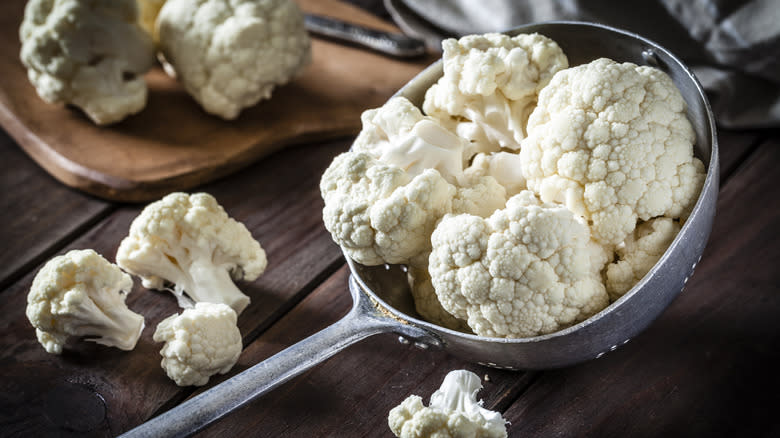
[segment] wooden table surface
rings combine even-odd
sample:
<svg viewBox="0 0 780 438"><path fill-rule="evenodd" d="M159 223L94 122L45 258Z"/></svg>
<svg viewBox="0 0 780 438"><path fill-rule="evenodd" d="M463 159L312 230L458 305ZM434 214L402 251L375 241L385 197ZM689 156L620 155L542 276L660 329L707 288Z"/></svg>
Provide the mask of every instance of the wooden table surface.
<svg viewBox="0 0 780 438"><path fill-rule="evenodd" d="M488 408L500 411L510 423L510 436L780 436L780 286L780 242L776 226L780 225L780 130L745 132L720 131L721 189L714 228L701 262L685 290L649 328L626 345L598 359L564 369L527 372L501 371L472 364L436 350L423 350L400 342L394 334L378 335L358 343L202 431L202 436L313 437L390 437L386 413L412 393L427 399L450 369L467 369L485 377L480 395ZM113 261L119 243L142 206L108 203L62 186L33 163L7 135L0 130L0 243L0 436L115 436L171 408L203 389L179 388L165 376L152 335L158 321L179 310L172 295L143 289L138 282L128 299L129 308L146 316L146 328L136 348L129 353L84 342L58 356L45 354L25 316L26 296L35 273L47 259L75 248L93 248ZM305 144L283 150L238 173L197 189L212 193L233 217L243 222L266 249L270 263L265 275L255 282L240 285L253 301L238 320L246 349L229 375L213 379L206 389L333 323L347 312L351 304L347 286L348 273L340 252L322 225L318 179L332 158L349 147L350 138L339 141Z"/></svg>

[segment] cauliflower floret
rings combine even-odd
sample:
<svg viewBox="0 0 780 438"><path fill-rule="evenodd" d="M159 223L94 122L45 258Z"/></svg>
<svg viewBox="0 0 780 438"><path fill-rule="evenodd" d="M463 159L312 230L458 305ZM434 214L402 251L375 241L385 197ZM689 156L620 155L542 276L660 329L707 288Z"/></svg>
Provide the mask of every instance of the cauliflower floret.
<svg viewBox="0 0 780 438"><path fill-rule="evenodd" d="M444 76L426 92L423 108L425 113L438 119L447 126L475 144L470 150L475 153L496 151L500 148L518 149L526 131L525 125L539 92L549 81L555 72L568 67L568 60L558 45L549 38L536 34L522 34L512 37L503 34L491 33L480 35L469 35L457 40L448 38L442 42Z"/></svg>
<svg viewBox="0 0 780 438"><path fill-rule="evenodd" d="M471 215L446 215L432 234L432 251L429 261L429 270L436 293L444 309L458 318L465 319L477 335L498 337L528 337L555 331L582 320L598 312L608 304L608 297L599 272L607 261L606 251L590 239L590 232L586 223L563 206L541 203L531 191L524 191L509 200L505 209L497 211L487 219Z"/></svg>
<svg viewBox="0 0 780 438"><path fill-rule="evenodd" d="M438 219L452 210L452 199L456 191L435 169L427 169L413 177L398 167L381 163L365 152L345 152L335 158L322 176L320 188L325 204L323 211L323 220L334 241L341 246L352 259L364 265L377 265L387 263L402 264L430 249L429 237Z"/></svg>
<svg viewBox="0 0 780 438"><path fill-rule="evenodd" d="M34 278L27 300L26 315L36 330L38 340L48 353L60 354L66 341L72 336L85 337L88 341L125 350L133 350L144 327L144 318L127 307L125 300L134 285L131 277L91 249L70 251L47 262Z"/></svg>
<svg viewBox="0 0 780 438"><path fill-rule="evenodd" d="M431 278L427 268L427 257L424 257L426 264L422 266L418 266L411 264L408 268L408 279L416 310L425 320L443 327L462 332L469 332L471 331L464 320L456 318L445 310L441 305L431 282Z"/></svg>
<svg viewBox="0 0 780 438"><path fill-rule="evenodd" d="M538 193L543 201L560 203L592 222L593 237L604 245L618 245L636 228L637 219L646 220L658 216L677 218L687 216L694 205L705 177L702 161L693 157L694 132L685 114L685 102L669 76L655 68L600 59L590 63L559 72L540 93L538 105L528 120L528 136L522 143L521 156L522 170L530 189Z"/></svg>
<svg viewBox="0 0 780 438"><path fill-rule="evenodd" d="M176 297L181 307L192 307L193 302L227 303L239 315L250 302L250 298L242 293L232 281L245 279L252 282L263 273L267 264L266 253L243 224L229 217L213 196L206 193L172 193L146 207L131 225L129 235L121 242L116 256L117 262L124 270L141 277L144 287L155 289L169 289ZM172 282L172 290L166 286Z"/></svg>
<svg viewBox="0 0 780 438"><path fill-rule="evenodd" d="M157 23L160 50L189 94L193 96L206 111L226 119L235 119L243 109L270 97L274 88L287 83L311 61L310 39L304 27L303 14L292 0L168 0L159 12Z"/></svg>
<svg viewBox="0 0 780 438"><path fill-rule="evenodd" d="M352 146L352 151L368 153L380 162L401 168L413 177L420 174L426 169L435 169L449 182L454 184L462 177L464 165L463 151L466 145L463 140L443 127L433 118L424 116L419 109L404 97L393 97L381 107L365 111L361 116L362 129Z"/></svg>
<svg viewBox="0 0 780 438"><path fill-rule="evenodd" d="M679 232L681 228L679 223L669 218L660 217L652 219L637 226L635 230L624 242L617 246L616 250L619 260L608 265L606 269L606 287L610 297L614 300L625 294L640 280L644 277L661 257Z"/></svg>
<svg viewBox="0 0 780 438"><path fill-rule="evenodd" d="M144 109L147 97L147 88L142 75L154 64L153 42L138 24L138 10L135 0L30 0L26 5L24 18L20 28L21 50L21 61L27 69L28 77L40 97L50 103L68 103L80 108L95 124L102 125L117 122Z"/></svg>
<svg viewBox="0 0 780 438"><path fill-rule="evenodd" d="M507 436L506 423L500 413L483 408L476 397L482 386L480 379L476 374L465 370L455 370L447 374L440 388L432 394L428 408L423 405L421 397L412 394L398 406L392 409L388 416L388 424L392 432L399 438L458 438L463 437L486 438L501 438Z"/></svg>
<svg viewBox="0 0 780 438"><path fill-rule="evenodd" d="M227 305L203 302L199 302L192 308L184 310L181 314L171 315L159 323L153 337L155 342L166 342L160 352L163 358L161 364L167 375L180 386L201 386L206 384L213 375L227 373L235 365L242 351L242 338L237 325L237 316L235 311Z"/></svg>

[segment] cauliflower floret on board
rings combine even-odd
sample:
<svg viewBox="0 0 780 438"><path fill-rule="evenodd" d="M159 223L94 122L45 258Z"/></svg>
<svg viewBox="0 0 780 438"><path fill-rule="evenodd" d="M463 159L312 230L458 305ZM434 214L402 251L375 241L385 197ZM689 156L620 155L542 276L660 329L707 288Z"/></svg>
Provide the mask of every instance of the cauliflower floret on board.
<svg viewBox="0 0 780 438"><path fill-rule="evenodd" d="M599 273L608 259L603 248L592 241L587 224L563 206L541 203L531 191L524 191L508 200L506 208L485 219L471 215L448 215L443 218L433 233L429 270L434 288L444 309L458 318L465 319L475 334L496 337L528 337L555 331L585 319L603 309L608 303L608 297Z"/></svg>
<svg viewBox="0 0 780 438"><path fill-rule="evenodd" d="M138 24L138 9L135 0L30 0L25 7L24 18L20 28L21 49L20 58L27 70L28 78L41 98L50 103L68 103L80 108L95 124L102 125L117 122L143 109L147 99L147 87L142 75L154 64L154 47L151 39Z"/></svg>
<svg viewBox="0 0 780 438"><path fill-rule="evenodd" d="M162 357L161 365L168 376L180 386L201 386L207 384L210 377L216 374L224 374L230 371L237 361L242 351L242 338L237 325L237 315L233 309L224 304L201 302L195 304L195 307L185 310L180 314L171 315L159 323L153 337L155 342L166 342L160 352Z"/></svg>
<svg viewBox="0 0 780 438"><path fill-rule="evenodd" d="M233 281L242 280L253 281L263 273L267 264L265 251L242 223L230 218L214 197L206 193L171 193L160 200L149 204L131 224L129 235L122 240L116 255L117 262L124 270L141 277L143 286L153 289L167 289L175 295L181 307L192 307L195 302L225 303L240 314L250 302L250 298L241 292Z"/></svg>
<svg viewBox="0 0 780 438"><path fill-rule="evenodd" d="M477 400L477 394L482 387L480 379L476 374L466 370L454 370L447 374L440 388L432 394L428 408L424 406L421 397L412 395L390 411L388 417L388 425L397 438L458 438L463 437L486 438L503 438L507 436L506 423L500 413L483 408L481 402Z"/></svg>
<svg viewBox="0 0 780 438"><path fill-rule="evenodd" d="M661 217L652 219L637 226L633 233L622 243L616 247L616 253L618 260L608 265L605 271L605 282L608 293L613 300L619 298L627 292L648 273L664 253L681 229L680 224L669 218Z"/></svg>
<svg viewBox="0 0 780 438"><path fill-rule="evenodd" d="M559 72L540 93L538 105L528 120L528 136L522 143L521 155L522 169L529 188L539 194L543 201L560 203L592 222L593 237L604 245L618 245L636 228L637 219L646 220L658 216L677 218L687 216L695 203L705 177L702 161L693 157L694 132L685 112L685 102L669 76L658 69L601 58L590 63Z"/></svg>
<svg viewBox="0 0 780 438"><path fill-rule="evenodd" d="M437 221L452 209L452 199L456 191L435 169L427 169L413 177L399 167L381 163L365 152L345 152L334 159L321 178L320 185L321 194L324 201L323 220L334 241L341 246L352 259L364 265L403 264L430 249L429 237Z"/></svg>
<svg viewBox="0 0 780 438"><path fill-rule="evenodd" d="M522 34L511 37L503 34L489 33L444 40L442 44L444 76L426 92L423 108L425 113L441 120L449 127L475 143L475 152L496 151L500 148L518 149L526 131L525 124L539 93L557 71L568 68L568 58L553 40L538 34Z"/></svg>
<svg viewBox="0 0 780 438"><path fill-rule="evenodd" d="M166 60L174 69L177 77L186 89L207 112L228 119L235 119L244 108L252 106L263 99L268 99L276 87L287 83L311 61L310 39L304 27L303 14L292 0L167 0L157 18L159 46Z"/></svg>
<svg viewBox="0 0 780 438"><path fill-rule="evenodd" d="M36 330L37 338L48 353L60 354L69 337L84 337L88 341L125 350L133 350L144 327L144 318L127 307L125 300L133 285L132 278L93 250L72 250L47 262L34 278L27 300L26 315Z"/></svg>

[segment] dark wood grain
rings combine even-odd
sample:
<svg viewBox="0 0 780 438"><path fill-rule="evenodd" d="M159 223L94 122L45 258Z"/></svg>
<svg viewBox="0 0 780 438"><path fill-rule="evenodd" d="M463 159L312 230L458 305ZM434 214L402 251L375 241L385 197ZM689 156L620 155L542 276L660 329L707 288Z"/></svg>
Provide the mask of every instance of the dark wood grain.
<svg viewBox="0 0 780 438"><path fill-rule="evenodd" d="M479 395L488 407L493 407L506 397L514 397L527 382L526 374L497 370L475 365L453 357L440 350L421 350L413 346L399 343L395 334L381 334L366 339L348 348L310 371L240 409L206 430L203 436L236 436L279 437L393 436L387 425L387 413L411 394L421 395L427 405L430 394L439 387L445 375L453 369L468 369L480 375L489 377ZM351 305L350 295L346 288L348 271L343 267L244 351L237 367L246 368L274 354L334 322L348 311Z"/></svg>
<svg viewBox="0 0 780 438"><path fill-rule="evenodd" d="M0 173L0 239L2 249L0 253L0 290L37 263L40 256L65 243L98 218L103 217L111 208L109 204L65 187L49 176L24 154L4 132L0 131L0 162L2 166Z"/></svg>
<svg viewBox="0 0 780 438"><path fill-rule="evenodd" d="M725 185L721 192L712 237L701 263L686 290L648 330L627 345L601 359L568 369L545 373L508 409L507 416L518 436L777 436L780 432L776 409L780 404L780 376L775 369L780 357L780 333L777 323L780 312L780 271L776 268L780 255L780 235L776 232L780 219L780 206L776 199L780 177L775 167L780 161L780 142L775 140L763 144Z"/></svg>
<svg viewBox="0 0 780 438"><path fill-rule="evenodd" d="M314 38L312 44L312 63L288 84L275 90L273 98L246 110L235 120L229 121L205 113L177 82L156 67L145 76L150 91L147 106L140 113L111 126L99 127L90 122L80 111L44 102L37 95L18 56L20 49L18 30L25 0L5 0L0 21L0 70L4 74L0 86L0 122L32 158L63 183L107 199L123 201L147 201L173 190L187 189L232 172L286 145L356 134L360 128L360 115L364 110L381 105L399 88L431 62L432 58L399 60L368 51ZM394 26L350 5L334 0L297 0L302 9L386 30L397 30Z"/></svg>
<svg viewBox="0 0 780 438"><path fill-rule="evenodd" d="M33 277L32 272L0 295L0 370L0 431L11 431L22 435L67 433L71 426L64 424L74 409L89 409L79 415L81 419L74 432L103 436L113 435L140 423L169 401L181 398L192 391L179 388L166 377L160 366L159 345L152 341L153 330L162 318L180 311L170 293L144 290L138 282L127 301L131 309L145 316L147 326L135 350L124 352L90 343L75 343L61 356L48 355L36 341L34 331L25 317L26 294ZM344 141L285 150L235 176L202 188L213 194L233 217L244 222L266 250L270 262L266 273L255 282L240 286L254 301L239 317L239 327L248 342L300 299L342 262L341 254L323 227L319 213L321 206L318 185L319 177L334 155L348 147ZM141 207L125 207L112 214L66 248L92 248L113 260L116 249ZM76 404L55 403L72 397L85 402ZM37 389L46 389L46 396Z"/></svg>

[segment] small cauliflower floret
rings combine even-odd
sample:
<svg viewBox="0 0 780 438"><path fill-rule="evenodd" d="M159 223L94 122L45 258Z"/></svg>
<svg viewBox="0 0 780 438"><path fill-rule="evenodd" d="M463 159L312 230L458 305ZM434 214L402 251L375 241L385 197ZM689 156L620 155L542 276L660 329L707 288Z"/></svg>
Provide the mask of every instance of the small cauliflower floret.
<svg viewBox="0 0 780 438"><path fill-rule="evenodd" d="M568 60L558 45L552 40L539 34L522 34L511 37L503 34L489 33L444 40L442 44L444 76L426 92L423 109L426 114L441 120L444 125L476 144L470 149L474 152L492 152L502 148L519 149L521 140L525 137L527 119L536 102L539 91L549 82L555 72L568 67Z"/></svg>
<svg viewBox="0 0 780 438"><path fill-rule="evenodd" d="M645 220L658 216L685 218L693 207L706 175L701 161L693 156L694 132L685 112L685 102L669 76L655 68L627 63L620 63L604 58L559 72L540 93L538 104L528 121L528 136L522 143L521 156L522 170L530 189L539 194L543 201L559 203L592 222L593 238L605 245L617 245L633 232L638 219Z"/></svg>
<svg viewBox="0 0 780 438"><path fill-rule="evenodd" d="M477 400L477 394L482 387L480 379L476 374L465 370L456 370L448 373L439 389L432 394L428 408L423 405L421 397L412 395L390 411L388 417L388 425L397 438L460 438L464 437L481 438L502 438L507 436L506 422L499 412L491 411L482 407L482 402Z"/></svg>
<svg viewBox="0 0 780 438"><path fill-rule="evenodd" d="M207 384L210 377L218 373L224 374L230 371L237 361L242 351L242 338L237 325L237 316L235 311L227 305L203 302L199 302L192 308L184 310L181 314L170 316L159 323L153 337L155 342L166 342L160 352L163 358L161 364L167 375L180 386L201 386Z"/></svg>
<svg viewBox="0 0 780 438"><path fill-rule="evenodd" d="M463 152L466 145L465 141L446 129L435 119L424 116L417 107L404 97L393 97L381 107L365 111L361 116L362 129L352 146L352 151L368 153L380 162L401 168L411 176L419 175L426 169L435 169L449 182L454 184L462 177L464 162Z"/></svg>
<svg viewBox="0 0 780 438"><path fill-rule="evenodd" d="M335 158L324 173L320 182L320 190L324 201L323 220L334 241L355 261L364 265L403 264L431 249L429 237L437 221L452 209L452 199L456 191L435 169L427 169L413 177L399 167L381 163L365 152L345 152Z"/></svg>
<svg viewBox="0 0 780 438"><path fill-rule="evenodd" d="M471 332L465 321L457 318L446 311L441 305L431 282L431 278L427 270L427 263L424 268L413 265L408 266L408 279L417 312L427 321L440 326L454 330L464 332ZM427 256L424 260L427 262Z"/></svg>
<svg viewBox="0 0 780 438"><path fill-rule="evenodd" d="M95 124L102 125L117 122L144 109L147 97L147 88L142 75L154 64L154 50L152 41L138 23L138 10L135 0L30 0L26 5L24 18L20 28L21 49L20 58L27 70L28 78L41 98L50 103L68 103L80 108Z"/></svg>
<svg viewBox="0 0 780 438"><path fill-rule="evenodd" d="M27 300L26 316L35 328L38 340L48 353L60 354L67 340L72 336L83 337L88 341L125 350L133 350L144 327L144 318L127 307L125 300L133 285L132 278L94 251L89 249L70 251L47 262L34 278Z"/></svg>
<svg viewBox="0 0 780 438"><path fill-rule="evenodd" d="M669 218L660 217L652 219L637 226L634 232L622 243L616 247L616 253L619 258L616 262L607 265L606 272L606 288L612 300L617 299L627 292L648 273L664 253L681 229L679 223Z"/></svg>
<svg viewBox="0 0 780 438"><path fill-rule="evenodd" d="M363 128L352 146L352 151L367 153L381 163L401 169L414 178L429 169L435 169L448 182L455 186L456 193L452 201L452 212L474 214L486 217L506 203L505 189L491 176L485 172L463 172L468 159L464 153L468 144L455 134L442 127L437 120L425 116L405 97L394 97L381 107L365 111L362 116Z"/></svg>
<svg viewBox="0 0 780 438"><path fill-rule="evenodd" d="M192 307L193 302L225 303L240 314L251 300L237 288L233 280L244 280L253 281L263 273L267 264L266 253L243 224L229 217L213 196L206 193L172 193L146 207L131 225L129 235L121 242L116 256L117 262L124 270L141 277L144 287L155 289L169 289L176 297L181 307Z"/></svg>
<svg viewBox="0 0 780 438"><path fill-rule="evenodd" d="M157 26L160 49L188 93L199 102L206 112L228 119L235 119L244 108L252 106L263 99L269 99L275 87L286 84L311 61L310 39L304 27L303 16L296 4L290 0L168 0L159 12Z"/></svg>
<svg viewBox="0 0 780 438"><path fill-rule="evenodd" d="M435 291L444 309L458 318L466 320L476 335L497 337L526 337L553 332L585 319L607 306L608 297L599 272L607 261L606 251L591 240L588 225L563 206L541 203L531 191L524 191L509 199L505 209L497 211L487 219L471 215L447 215L440 221L432 235L432 251L429 261L429 271Z"/></svg>

